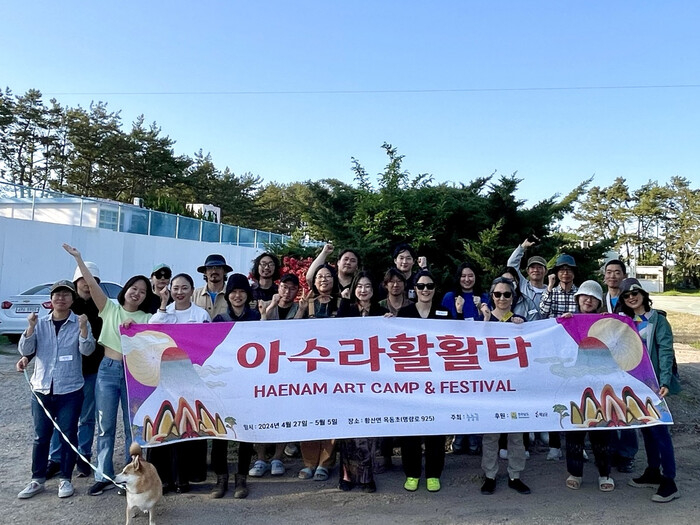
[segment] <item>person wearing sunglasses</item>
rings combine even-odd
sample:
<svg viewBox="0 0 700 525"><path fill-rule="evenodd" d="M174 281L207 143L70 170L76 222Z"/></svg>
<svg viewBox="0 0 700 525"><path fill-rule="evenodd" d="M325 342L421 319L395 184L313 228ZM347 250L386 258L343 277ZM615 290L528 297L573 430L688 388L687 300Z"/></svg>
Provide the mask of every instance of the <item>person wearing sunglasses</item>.
<svg viewBox="0 0 700 525"><path fill-rule="evenodd" d="M652 302L648 293L636 278L628 278L623 280L620 286L620 299L616 311L632 318L645 344L660 387L658 394L662 398L669 394L674 394L680 392L680 384L674 371L675 363L672 328L663 314L652 308ZM663 503L681 497L675 482L676 468L674 450L671 436L668 425L653 425L641 428L647 459L647 467L642 475L629 481L629 486L654 488L658 491L651 497L652 501Z"/></svg>
<svg viewBox="0 0 700 525"><path fill-rule="evenodd" d="M156 314L161 306L161 292L169 286L172 275L172 270L166 263L159 263L153 267L150 278L153 294L153 296L149 305L149 312L152 314ZM173 299L169 297L168 304L172 303Z"/></svg>
<svg viewBox="0 0 700 525"><path fill-rule="evenodd" d="M512 309L516 286L514 280L503 277L499 277L493 281L489 294L493 309L489 309L488 305L482 305L482 311L485 322L508 322L518 324L525 322L525 318L513 313ZM508 463L509 487L521 494L530 494L530 488L520 480L520 474L524 469L527 455L522 433L508 433L507 437ZM485 495L490 495L494 493L496 488L496 476L498 472L499 446L500 433L483 434L482 443L482 459L481 466L486 476L480 492Z"/></svg>
<svg viewBox="0 0 700 525"><path fill-rule="evenodd" d="M421 475L422 451L421 445L424 440L425 448L425 465L426 487L429 492L437 492L441 489L440 478L444 467L445 455L445 435L438 436L410 436L401 438L401 452L403 467L406 478L404 485L405 490L412 492L417 491ZM440 306L435 306L436 287L434 278L428 270L421 270L415 274L414 287L416 303L404 307L399 310L397 317L431 319L452 319L448 310Z"/></svg>

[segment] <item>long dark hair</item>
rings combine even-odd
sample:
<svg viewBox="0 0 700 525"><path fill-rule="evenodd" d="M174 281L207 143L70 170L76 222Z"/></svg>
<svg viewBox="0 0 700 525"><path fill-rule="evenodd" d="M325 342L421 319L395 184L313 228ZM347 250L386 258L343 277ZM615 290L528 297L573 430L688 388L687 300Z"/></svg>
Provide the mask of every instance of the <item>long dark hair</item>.
<svg viewBox="0 0 700 525"><path fill-rule="evenodd" d="M615 310L614 308L615 313L622 313L633 319L636 314L633 310L627 306L621 294L616 305ZM645 311L650 311L652 307L652 301L646 291L641 289L635 289L634 291L641 293L643 297L643 304Z"/></svg>
<svg viewBox="0 0 700 525"><path fill-rule="evenodd" d="M156 294L153 293L150 280L145 275L137 275L130 278L125 284L117 296L118 303L123 307L125 302L125 295L128 289L141 279L146 285L146 296L138 306L137 310L147 313L151 313L151 306Z"/></svg>
<svg viewBox="0 0 700 525"><path fill-rule="evenodd" d="M480 296L482 292L480 280L480 272L478 268L473 264L469 262L465 262L459 265L454 276L454 291L455 296L459 296L463 291L461 287L460 281L462 274L463 270L468 269L472 270L475 276L475 283L473 287L472 292L475 296Z"/></svg>

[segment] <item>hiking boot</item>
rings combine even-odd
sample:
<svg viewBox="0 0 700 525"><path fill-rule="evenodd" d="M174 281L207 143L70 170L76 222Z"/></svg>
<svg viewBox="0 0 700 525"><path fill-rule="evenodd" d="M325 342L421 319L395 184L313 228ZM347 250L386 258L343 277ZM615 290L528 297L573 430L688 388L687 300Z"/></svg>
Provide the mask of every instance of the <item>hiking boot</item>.
<svg viewBox="0 0 700 525"><path fill-rule="evenodd" d="M641 488L659 488L662 481L662 477L659 469L655 468L647 467L644 472L640 477L634 478L628 481L628 485L631 486Z"/></svg>
<svg viewBox="0 0 700 525"><path fill-rule="evenodd" d="M217 481L215 485L210 492L210 498L217 499L222 498L225 494L228 488L228 479L229 479L227 475L217 475Z"/></svg>
<svg viewBox="0 0 700 525"><path fill-rule="evenodd" d="M233 496L236 499L243 499L248 496L249 492L247 485L247 478L245 475L235 474L235 488Z"/></svg>
<svg viewBox="0 0 700 525"><path fill-rule="evenodd" d="M652 501L662 503L669 502L680 497L680 495L674 480L670 478L662 477L661 482L657 491L651 498Z"/></svg>

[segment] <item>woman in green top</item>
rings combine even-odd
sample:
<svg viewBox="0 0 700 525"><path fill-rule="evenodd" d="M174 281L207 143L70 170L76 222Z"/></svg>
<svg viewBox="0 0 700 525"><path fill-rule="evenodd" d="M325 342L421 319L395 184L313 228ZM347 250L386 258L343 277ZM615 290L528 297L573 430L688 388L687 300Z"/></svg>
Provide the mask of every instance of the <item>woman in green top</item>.
<svg viewBox="0 0 700 525"><path fill-rule="evenodd" d="M105 355L99 367L95 389L96 410L99 415L97 444L98 462L98 470L95 475L96 482L89 490L89 494L96 496L115 486L103 476L114 477L113 455L116 431L117 411L121 400L125 434L125 462L130 460L128 452L131 441L125 378L119 327L129 318L136 323L147 323L151 316L147 311L153 299L153 294L149 280L146 276L138 275L129 279L118 296L118 305L109 299L99 285L84 262L79 251L68 244L64 244L63 248L74 257L85 281L90 289L91 296L103 321L103 328L98 342L104 346Z"/></svg>

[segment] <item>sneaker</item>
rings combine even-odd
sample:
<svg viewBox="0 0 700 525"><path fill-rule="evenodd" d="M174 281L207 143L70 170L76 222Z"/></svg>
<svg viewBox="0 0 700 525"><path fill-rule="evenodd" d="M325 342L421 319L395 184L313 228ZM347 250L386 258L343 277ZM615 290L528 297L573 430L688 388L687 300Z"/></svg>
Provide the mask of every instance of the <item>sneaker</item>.
<svg viewBox="0 0 700 525"><path fill-rule="evenodd" d="M284 475L285 471L284 463L280 460L275 459L271 461L271 475L274 476L280 476Z"/></svg>
<svg viewBox="0 0 700 525"><path fill-rule="evenodd" d="M103 494L104 491L110 490L114 488L114 486L111 482L107 481L97 481L89 488L88 493L89 495L96 496Z"/></svg>
<svg viewBox="0 0 700 525"><path fill-rule="evenodd" d="M629 486L640 488L653 488L658 489L663 479L658 469L648 467L640 477L634 478L628 481Z"/></svg>
<svg viewBox="0 0 700 525"><path fill-rule="evenodd" d="M31 481L17 496L18 499L28 499L39 493L44 491L45 489L44 483L41 483L35 480L31 480Z"/></svg>
<svg viewBox="0 0 700 525"><path fill-rule="evenodd" d="M60 472L61 468L60 463L58 462L53 461L49 461L47 465L46 474L46 480L50 479L54 477Z"/></svg>
<svg viewBox="0 0 700 525"><path fill-rule="evenodd" d="M550 448L546 458L547 461L557 461L561 459L562 457L562 452L560 448Z"/></svg>
<svg viewBox="0 0 700 525"><path fill-rule="evenodd" d="M405 490L413 492L417 490L419 485L419 478L407 477L405 482L404 484L404 488Z"/></svg>
<svg viewBox="0 0 700 525"><path fill-rule="evenodd" d="M496 488L496 480L491 478L486 477L481 487L481 493L485 495L490 495L494 493Z"/></svg>
<svg viewBox="0 0 700 525"><path fill-rule="evenodd" d="M62 479L59 484L58 493L58 498L67 498L73 495L75 491L71 481L66 479Z"/></svg>
<svg viewBox="0 0 700 525"><path fill-rule="evenodd" d="M589 461L589 457L586 451L587 450L583 450L583 460L585 461Z"/></svg>
<svg viewBox="0 0 700 525"><path fill-rule="evenodd" d="M526 460L530 458L530 452L526 450L525 453L525 458Z"/></svg>
<svg viewBox="0 0 700 525"><path fill-rule="evenodd" d="M441 488L440 479L438 478L427 478L426 481L426 487L429 492L436 492L440 490Z"/></svg>
<svg viewBox="0 0 700 525"><path fill-rule="evenodd" d="M504 459L504 460L508 458L508 453L507 449L500 449L499 451L499 455L500 459Z"/></svg>
<svg viewBox="0 0 700 525"><path fill-rule="evenodd" d="M299 447L294 443L290 443L285 446L284 450L284 454L288 457L292 458L293 457L299 457L300 453Z"/></svg>
<svg viewBox="0 0 700 525"><path fill-rule="evenodd" d="M656 493L651 497L651 501L664 503L669 502L680 497L680 495L674 480L663 476L660 485Z"/></svg>
<svg viewBox="0 0 700 525"><path fill-rule="evenodd" d="M531 492L530 488L522 482L518 477L514 479L509 479L508 483L508 487L515 490L520 494L530 494Z"/></svg>
<svg viewBox="0 0 700 525"><path fill-rule="evenodd" d="M270 465L268 462L261 460L257 460L249 471L248 475L252 477L262 477L266 472L270 471Z"/></svg>

